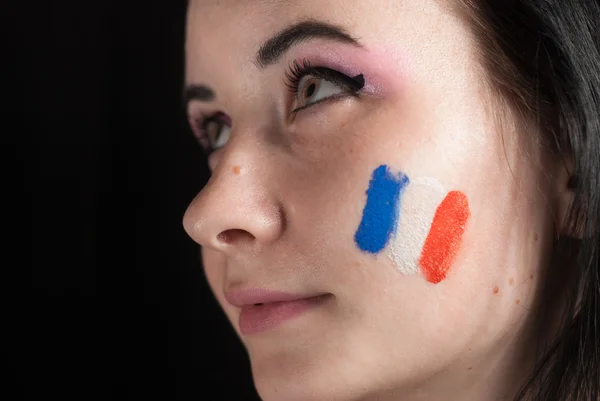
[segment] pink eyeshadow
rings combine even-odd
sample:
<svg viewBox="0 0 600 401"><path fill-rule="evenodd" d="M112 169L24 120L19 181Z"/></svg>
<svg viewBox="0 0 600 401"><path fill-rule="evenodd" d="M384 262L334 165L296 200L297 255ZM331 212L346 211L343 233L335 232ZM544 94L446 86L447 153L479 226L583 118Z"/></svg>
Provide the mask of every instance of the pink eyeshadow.
<svg viewBox="0 0 600 401"><path fill-rule="evenodd" d="M397 57L393 57L391 53L379 50L369 50L350 45L336 44L320 41L312 41L307 43L299 45L290 53L296 61L306 60L313 66L321 66L337 70L351 77L363 74L365 78L365 86L362 90L377 96L381 96L398 91L405 80L405 66L401 65Z"/></svg>

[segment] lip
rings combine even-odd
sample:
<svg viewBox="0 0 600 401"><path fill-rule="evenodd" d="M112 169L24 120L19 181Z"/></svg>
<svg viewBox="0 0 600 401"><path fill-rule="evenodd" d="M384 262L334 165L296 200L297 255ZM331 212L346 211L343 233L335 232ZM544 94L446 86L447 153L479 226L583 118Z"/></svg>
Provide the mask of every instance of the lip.
<svg viewBox="0 0 600 401"><path fill-rule="evenodd" d="M304 314L324 303L330 294L322 294L303 295L253 288L225 292L225 297L229 303L242 309L239 318L239 325L241 333L245 335L258 334L274 328L287 321Z"/></svg>
<svg viewBox="0 0 600 401"><path fill-rule="evenodd" d="M296 294L279 291L274 291L258 288L244 288L225 292L225 299L232 305L238 307L243 307L248 305L265 304L279 302L287 302L310 298L321 295L325 293L305 294Z"/></svg>

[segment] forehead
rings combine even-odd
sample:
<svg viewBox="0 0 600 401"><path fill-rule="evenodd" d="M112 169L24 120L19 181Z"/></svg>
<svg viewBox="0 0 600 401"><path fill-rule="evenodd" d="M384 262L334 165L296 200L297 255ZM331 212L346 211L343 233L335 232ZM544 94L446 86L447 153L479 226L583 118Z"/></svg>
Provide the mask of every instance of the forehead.
<svg viewBox="0 0 600 401"><path fill-rule="evenodd" d="M190 0L188 8L188 40L200 40L199 34L208 35L209 40L212 34L234 32L239 33L244 32L249 39L255 38L259 33L271 32L296 21L310 18L336 25L343 24L350 28L359 28L368 25L370 30L364 35L375 34L398 27L398 22L402 19L402 25L415 27L422 25L413 18L405 18L416 12L421 15L435 13L441 11L455 11L459 1L443 0Z"/></svg>
<svg viewBox="0 0 600 401"><path fill-rule="evenodd" d="M256 52L264 42L276 33L297 22L304 20L316 20L346 28L363 43L373 40L383 41L393 29L398 29L398 14L402 11L402 19L406 18L405 11L409 11L408 3L422 4L430 0L415 0L404 2L385 0L305 0L301 1L285 0L191 0L189 4L186 40L187 68L188 79L193 79L195 74L216 68L223 69L236 64L238 74L241 66L255 61Z"/></svg>
<svg viewBox="0 0 600 401"><path fill-rule="evenodd" d="M256 39L262 35L277 30L296 21L310 18L332 23L340 23L351 24L369 16L363 13L368 10L369 1L359 0L305 0L301 1L283 0L190 0L188 10L188 28L187 35L188 41L202 41L202 39L214 39L215 35L236 36L243 33L246 39ZM382 0L370 0L371 5ZM383 0L387 4L388 0Z"/></svg>

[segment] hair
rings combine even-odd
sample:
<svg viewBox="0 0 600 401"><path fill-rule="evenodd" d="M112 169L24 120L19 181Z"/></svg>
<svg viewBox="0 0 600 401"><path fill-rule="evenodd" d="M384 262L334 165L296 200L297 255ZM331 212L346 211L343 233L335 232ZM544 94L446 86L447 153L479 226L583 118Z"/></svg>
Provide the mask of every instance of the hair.
<svg viewBox="0 0 600 401"><path fill-rule="evenodd" d="M480 47L483 65L492 86L519 115L536 122L536 130L559 154L566 155L573 161L572 181L573 199L565 223L567 235L561 235L555 240L551 259L537 311L541 324L552 325L558 316L547 311L559 298L561 302L558 331L548 344L541 344L534 370L516 397L516 401L530 400L549 401L600 401L600 395L600 184L600 0L460 0L462 14L466 16Z"/></svg>

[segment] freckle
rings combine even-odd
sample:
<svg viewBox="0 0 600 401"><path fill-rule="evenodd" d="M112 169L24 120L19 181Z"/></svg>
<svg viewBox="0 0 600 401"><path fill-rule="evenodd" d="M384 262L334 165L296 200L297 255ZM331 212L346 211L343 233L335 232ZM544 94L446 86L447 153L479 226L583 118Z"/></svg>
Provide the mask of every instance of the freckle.
<svg viewBox="0 0 600 401"><path fill-rule="evenodd" d="M516 305L520 305L521 302L518 298L516 301Z"/></svg>
<svg viewBox="0 0 600 401"><path fill-rule="evenodd" d="M535 233L534 236L534 241L536 241L537 242L539 238L538 235L538 233Z"/></svg>
<svg viewBox="0 0 600 401"><path fill-rule="evenodd" d="M499 289L496 285L493 289L493 293L496 294L498 294L499 293Z"/></svg>
<svg viewBox="0 0 600 401"><path fill-rule="evenodd" d="M474 367L469 367L468 369L470 372L473 368Z"/></svg>
<svg viewBox="0 0 600 401"><path fill-rule="evenodd" d="M514 278L512 277L510 277L508 281L509 285L512 286L514 285Z"/></svg>
<svg viewBox="0 0 600 401"><path fill-rule="evenodd" d="M239 175L241 171L241 168L238 166L234 166L233 168L233 172L235 175Z"/></svg>
<svg viewBox="0 0 600 401"><path fill-rule="evenodd" d="M530 276L530 279L533 279L534 277L534 276L532 273Z"/></svg>

